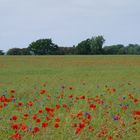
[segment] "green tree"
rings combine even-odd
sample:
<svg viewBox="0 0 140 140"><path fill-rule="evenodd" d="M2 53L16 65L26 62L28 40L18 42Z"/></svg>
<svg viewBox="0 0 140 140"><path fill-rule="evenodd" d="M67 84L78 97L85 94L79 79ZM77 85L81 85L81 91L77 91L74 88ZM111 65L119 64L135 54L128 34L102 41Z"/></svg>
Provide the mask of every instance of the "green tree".
<svg viewBox="0 0 140 140"><path fill-rule="evenodd" d="M40 39L36 41L31 43L28 48L31 54L38 55L55 54L56 54L57 50L58 50L58 46L57 45L53 43L51 39Z"/></svg>
<svg viewBox="0 0 140 140"><path fill-rule="evenodd" d="M21 55L21 49L19 48L12 48L7 51L7 55Z"/></svg>
<svg viewBox="0 0 140 140"><path fill-rule="evenodd" d="M74 50L76 50L75 46L71 47L59 47L57 53L59 55L71 55L76 53L76 51Z"/></svg>
<svg viewBox="0 0 140 140"><path fill-rule="evenodd" d="M94 54L102 54L103 52L102 48L104 43L105 43L105 40L103 36L95 36L97 37L93 37L90 39L91 53Z"/></svg>
<svg viewBox="0 0 140 140"><path fill-rule="evenodd" d="M91 50L90 39L87 39L79 43L76 47L77 53L80 54L90 54L91 52Z"/></svg>
<svg viewBox="0 0 140 140"><path fill-rule="evenodd" d="M104 36L95 36L96 37L92 37L90 40L89 38L81 42L76 46L77 52L79 54L102 54L103 52L102 48L105 41L106 40L102 37Z"/></svg>
<svg viewBox="0 0 140 140"><path fill-rule="evenodd" d="M3 50L0 50L0 55L4 55L4 54Z"/></svg>
<svg viewBox="0 0 140 140"><path fill-rule="evenodd" d="M126 48L127 54L140 54L140 45L136 44L129 44Z"/></svg>
<svg viewBox="0 0 140 140"><path fill-rule="evenodd" d="M30 55L30 50L27 48L23 48L19 51L21 51L21 55Z"/></svg>
<svg viewBox="0 0 140 140"><path fill-rule="evenodd" d="M106 46L102 49L104 49L104 54L120 54L124 53L125 54L124 46L121 44L116 45Z"/></svg>

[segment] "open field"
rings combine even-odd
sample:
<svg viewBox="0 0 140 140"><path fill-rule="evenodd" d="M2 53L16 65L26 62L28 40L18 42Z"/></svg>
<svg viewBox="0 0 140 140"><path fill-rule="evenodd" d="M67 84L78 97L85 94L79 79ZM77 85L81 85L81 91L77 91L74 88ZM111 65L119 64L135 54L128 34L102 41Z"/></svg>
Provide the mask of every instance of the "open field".
<svg viewBox="0 0 140 140"><path fill-rule="evenodd" d="M28 140L97 140L140 140L140 60L140 56L14 56L4 56L0 58L0 133L0 140L21 140L19 139Z"/></svg>

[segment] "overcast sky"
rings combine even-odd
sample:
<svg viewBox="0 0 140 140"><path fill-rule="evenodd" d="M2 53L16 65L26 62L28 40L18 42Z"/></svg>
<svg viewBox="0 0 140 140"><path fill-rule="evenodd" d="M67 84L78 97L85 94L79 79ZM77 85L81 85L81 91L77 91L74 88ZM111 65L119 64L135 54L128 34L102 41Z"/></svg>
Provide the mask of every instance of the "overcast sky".
<svg viewBox="0 0 140 140"><path fill-rule="evenodd" d="M7 51L9 48L18 47L20 48L27 47L31 42L41 38L52 38L53 42L61 46L72 46L87 38L98 35L103 35L106 40L105 46L106 45L116 44L120 43L126 45L130 43L135 43L140 44L140 0L0 0L0 49Z"/></svg>

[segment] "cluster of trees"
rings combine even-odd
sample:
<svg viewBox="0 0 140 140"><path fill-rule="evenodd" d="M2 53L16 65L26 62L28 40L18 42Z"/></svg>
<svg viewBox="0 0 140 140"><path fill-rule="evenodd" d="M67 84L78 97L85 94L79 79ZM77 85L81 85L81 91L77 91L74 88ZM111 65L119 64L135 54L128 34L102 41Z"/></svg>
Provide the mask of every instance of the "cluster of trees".
<svg viewBox="0 0 140 140"><path fill-rule="evenodd" d="M80 42L78 45L71 47L63 47L59 46L54 43L53 43L51 39L40 39L36 41L31 43L27 48L12 48L8 50L6 54L9 55L63 55L80 54L88 55L97 54L140 54L140 45L136 44L130 44L127 46L122 45L122 44L107 46L103 47L105 40L103 36L94 36L96 37L89 38ZM1 49L0 51L0 55L4 55L4 53Z"/></svg>
<svg viewBox="0 0 140 140"><path fill-rule="evenodd" d="M4 55L4 53L1 49L0 51L0 55Z"/></svg>

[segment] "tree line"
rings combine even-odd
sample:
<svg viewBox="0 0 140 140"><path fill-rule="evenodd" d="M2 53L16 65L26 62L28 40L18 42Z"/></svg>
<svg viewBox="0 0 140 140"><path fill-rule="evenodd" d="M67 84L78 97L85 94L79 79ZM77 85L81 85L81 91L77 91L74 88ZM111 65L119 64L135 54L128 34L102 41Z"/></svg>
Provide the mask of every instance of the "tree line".
<svg viewBox="0 0 140 140"><path fill-rule="evenodd" d="M94 37L88 38L82 41L75 46L71 47L63 47L56 45L58 44L53 43L52 39L48 38L46 39L40 39L33 42L26 48L13 48L9 49L5 54L1 49L0 51L0 55L38 55L73 55L77 54L86 55L105 54L105 55L112 54L110 55L121 54L140 54L140 45L136 44L130 44L126 46L125 46L121 44L106 46L103 47L105 40L103 36L101 34L100 36L96 36Z"/></svg>

